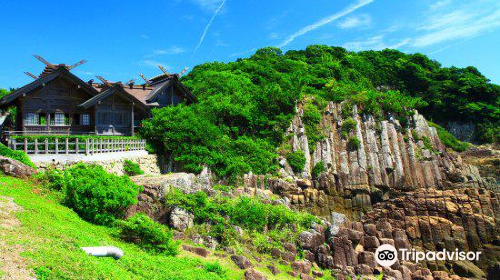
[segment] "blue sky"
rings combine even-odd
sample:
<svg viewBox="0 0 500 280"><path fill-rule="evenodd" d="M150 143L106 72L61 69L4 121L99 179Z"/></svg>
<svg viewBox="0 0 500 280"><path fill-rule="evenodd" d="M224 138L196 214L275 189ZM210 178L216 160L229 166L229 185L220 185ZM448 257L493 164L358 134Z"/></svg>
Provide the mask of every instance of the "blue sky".
<svg viewBox="0 0 500 280"><path fill-rule="evenodd" d="M72 71L86 81L99 74L112 81L127 81L131 79L142 82L138 74L143 73L148 77L162 73L156 66L161 63L169 72L179 72L184 68L210 61L230 61L251 55L258 47L277 46L284 50L302 49L311 44L342 46L355 51L372 49L395 48L408 53L421 52L439 61L445 66L475 66L496 84L500 83L500 1L496 0L307 0L213 0L73 1L54 0L50 1L10 1L0 0L2 15L0 25L0 88L18 87L32 80L22 72L29 71L38 75L43 68L43 64L33 58L32 54L39 54L50 62L71 64L86 58L88 62Z"/></svg>

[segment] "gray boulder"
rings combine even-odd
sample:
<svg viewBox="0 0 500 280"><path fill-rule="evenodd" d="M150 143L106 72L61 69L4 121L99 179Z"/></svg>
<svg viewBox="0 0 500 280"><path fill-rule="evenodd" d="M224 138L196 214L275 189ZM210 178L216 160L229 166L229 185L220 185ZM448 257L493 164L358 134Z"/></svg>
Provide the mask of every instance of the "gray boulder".
<svg viewBox="0 0 500 280"><path fill-rule="evenodd" d="M7 157L1 156L0 157L0 171L1 171L5 174L11 176L24 179L29 177L32 175L36 174L36 170L31 167L24 164L16 160Z"/></svg>
<svg viewBox="0 0 500 280"><path fill-rule="evenodd" d="M169 222L169 226L177 230L183 231L193 226L194 215L179 207L175 206L171 211L170 213Z"/></svg>

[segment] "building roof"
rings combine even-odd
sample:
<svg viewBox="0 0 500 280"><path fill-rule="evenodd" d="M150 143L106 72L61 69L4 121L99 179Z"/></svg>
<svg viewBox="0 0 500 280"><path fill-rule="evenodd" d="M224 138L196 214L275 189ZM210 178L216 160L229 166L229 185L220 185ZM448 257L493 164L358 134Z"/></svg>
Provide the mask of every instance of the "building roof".
<svg viewBox="0 0 500 280"><path fill-rule="evenodd" d="M122 97L128 100L139 107L144 110L148 110L147 105L133 95L126 91L121 83L115 83L110 87L105 90L82 103L77 106L87 109L97 104L101 101L104 100L113 94L117 94Z"/></svg>
<svg viewBox="0 0 500 280"><path fill-rule="evenodd" d="M61 77L72 81L78 85L85 91L92 96L97 95L99 92L94 88L87 83L83 81L79 78L71 73L63 66L58 66L54 71L50 73L46 73L36 80L3 97L0 100L0 106L6 106L10 104L18 98L24 96L22 95L28 94L54 80Z"/></svg>

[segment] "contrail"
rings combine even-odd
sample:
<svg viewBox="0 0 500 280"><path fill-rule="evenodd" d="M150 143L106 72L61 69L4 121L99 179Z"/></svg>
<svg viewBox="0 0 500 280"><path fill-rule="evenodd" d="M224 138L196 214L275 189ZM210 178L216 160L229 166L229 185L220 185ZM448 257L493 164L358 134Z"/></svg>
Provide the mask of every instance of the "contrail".
<svg viewBox="0 0 500 280"><path fill-rule="evenodd" d="M226 1L227 0L223 0L219 7L217 9L214 13L206 27L201 37L200 38L198 45L195 48L194 52L196 52L203 42L207 33L213 22L216 17L224 5Z"/></svg>
<svg viewBox="0 0 500 280"><path fill-rule="evenodd" d="M376 0L362 0L353 5L352 5L340 12L327 17L320 20L312 24L305 27L294 33L287 38L280 44L277 46L280 48L284 47L293 41L297 38L307 33L323 26L333 21L343 17L375 1Z"/></svg>

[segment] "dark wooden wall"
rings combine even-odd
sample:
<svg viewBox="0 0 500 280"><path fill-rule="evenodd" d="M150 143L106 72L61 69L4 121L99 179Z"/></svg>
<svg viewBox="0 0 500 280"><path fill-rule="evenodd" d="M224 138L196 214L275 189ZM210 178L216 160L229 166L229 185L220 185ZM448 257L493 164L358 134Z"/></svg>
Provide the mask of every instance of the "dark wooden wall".
<svg viewBox="0 0 500 280"><path fill-rule="evenodd" d="M176 86L170 86L165 89L159 94L157 96L152 102L158 102L160 108L166 106L177 105L182 102L182 94Z"/></svg>
<svg viewBox="0 0 500 280"><path fill-rule="evenodd" d="M58 78L40 89L20 99L18 103L18 115L17 120L21 120L17 128L24 131L32 129L35 131L45 131L43 126L25 126L24 121L26 113L30 112L37 113L68 113L70 117L70 123L74 123L72 120L74 114L87 113L91 115L91 126L54 126L46 125L45 129L59 130L63 132L66 130L71 130L77 132L91 132L94 130L93 121L93 110L82 110L76 106L93 97L73 83L68 81L63 78Z"/></svg>
<svg viewBox="0 0 500 280"><path fill-rule="evenodd" d="M96 121L97 119L96 129L98 134L109 135L131 135L131 129L132 105L130 101L124 99L118 95L114 94L113 95L100 102L100 104L96 105ZM121 121L117 121L118 117Z"/></svg>

